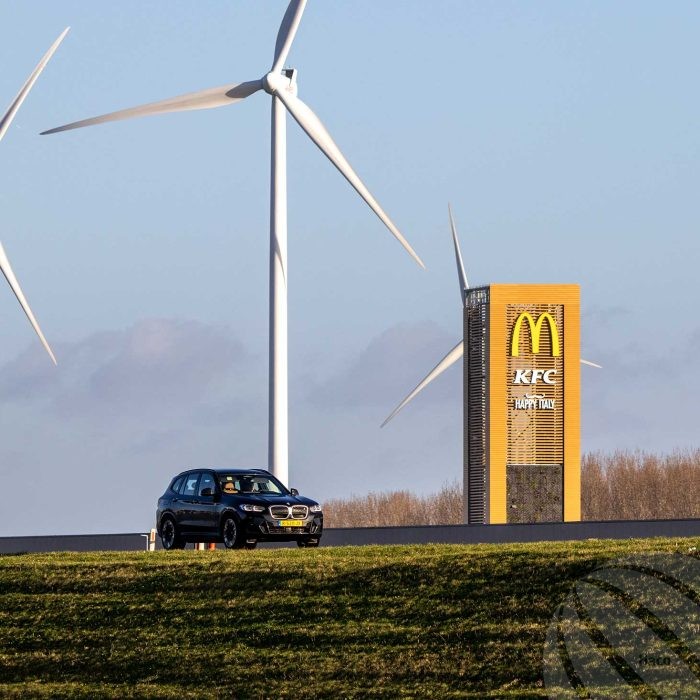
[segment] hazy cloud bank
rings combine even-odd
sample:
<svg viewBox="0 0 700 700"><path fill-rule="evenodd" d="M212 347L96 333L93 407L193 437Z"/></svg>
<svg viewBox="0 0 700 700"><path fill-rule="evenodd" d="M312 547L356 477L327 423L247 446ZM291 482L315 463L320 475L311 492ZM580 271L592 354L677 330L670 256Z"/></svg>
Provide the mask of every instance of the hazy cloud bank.
<svg viewBox="0 0 700 700"><path fill-rule="evenodd" d="M8 492L0 494L0 535L27 532L74 532L136 530L150 527L155 502L169 476L181 468L205 465L265 466L267 461L267 357L245 346L230 329L178 319L145 319L126 329L96 333L77 341L56 345L60 365L55 370L37 348L31 347L0 367L0 411L4 433L0 453L0 473L27 485L52 484L49 492L37 487L32 504L19 507ZM294 370L308 367L304 357L291 356L290 461L294 485L321 498L366 489L400 488L409 480L415 488L428 490L459 473L461 372L457 368L437 382L388 429L378 430L382 419L427 370L453 345L455 339L431 322L389 328L358 353L338 358L328 376L304 377ZM109 494L107 501L84 494Z"/></svg>
<svg viewBox="0 0 700 700"><path fill-rule="evenodd" d="M265 466L267 461L267 352L245 346L232 330L185 319L145 319L124 330L98 332L81 340L56 345L60 364L55 370L35 346L0 366L0 474L11 487L0 492L0 535L51 532L133 531L150 528L156 499L173 472L192 466L215 465ZM425 494L462 475L462 372L459 363L442 375L383 430L378 426L397 403L456 342L457 337L428 321L391 327L368 342L364 348L339 357L317 376L308 369L314 362L294 352L290 359L290 471L293 485L321 499L404 487ZM645 343L636 315L602 312L609 322L589 315L584 321L586 356L604 365L603 371L582 366L583 450L626 448L662 450L698 445L695 409L700 383L689 361L700 331L693 331L671 343ZM32 491L32 500L16 501L16 488Z"/></svg>
<svg viewBox="0 0 700 700"><path fill-rule="evenodd" d="M155 406L161 411L170 412L179 404L198 402L229 375L234 367L248 359L247 353L240 342L223 329L196 322L171 319L146 319L122 331L98 332L78 341L56 345L59 366L54 368L34 345L0 368L0 402L32 401L44 404L50 409L71 417L95 417L107 412L111 415L132 415L149 406Z"/></svg>

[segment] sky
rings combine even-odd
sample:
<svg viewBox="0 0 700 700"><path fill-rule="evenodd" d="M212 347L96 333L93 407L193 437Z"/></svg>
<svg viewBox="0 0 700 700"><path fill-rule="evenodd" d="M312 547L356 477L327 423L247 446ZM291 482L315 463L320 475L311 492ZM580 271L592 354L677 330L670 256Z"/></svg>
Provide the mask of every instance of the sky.
<svg viewBox="0 0 700 700"><path fill-rule="evenodd" d="M393 489L429 493L462 478L461 371L454 365L383 430L378 427L395 405L461 336L461 307L446 207L452 203L470 284L575 282L582 286L582 354L605 369L582 368L583 451L634 449L665 451L698 447L696 406L700 385L694 366L700 326L696 311L699 247L700 93L696 90L700 7L696 2L468 2L464 0L355 0L351 3L310 0L287 64L298 69L299 95L317 113L358 173L428 266L422 272L311 141L288 119L289 252L290 485L319 500ZM267 456L267 359L270 99L262 92L235 106L121 122L50 136L38 133L63 123L208 87L261 78L269 69L285 1L136 2L25 1L0 3L0 102L9 103L46 49L68 24L72 29L39 79L0 145L1 242L60 364L54 369L8 288L0 289L0 535L147 531L153 524L156 501L175 472L198 466L266 466Z"/></svg>

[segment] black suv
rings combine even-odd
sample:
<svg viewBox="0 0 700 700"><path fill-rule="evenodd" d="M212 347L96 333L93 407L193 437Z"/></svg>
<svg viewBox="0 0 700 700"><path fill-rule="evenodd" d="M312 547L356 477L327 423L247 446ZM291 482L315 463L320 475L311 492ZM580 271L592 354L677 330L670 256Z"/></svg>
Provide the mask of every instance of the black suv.
<svg viewBox="0 0 700 700"><path fill-rule="evenodd" d="M258 541L296 541L300 547L315 547L319 545L323 527L323 518L321 507L317 502L298 495L296 489L289 490L268 471L261 469L200 469L183 472L175 477L159 500L156 516L157 529L164 548L168 550L184 548L186 542L223 542L227 548L254 548Z"/></svg>

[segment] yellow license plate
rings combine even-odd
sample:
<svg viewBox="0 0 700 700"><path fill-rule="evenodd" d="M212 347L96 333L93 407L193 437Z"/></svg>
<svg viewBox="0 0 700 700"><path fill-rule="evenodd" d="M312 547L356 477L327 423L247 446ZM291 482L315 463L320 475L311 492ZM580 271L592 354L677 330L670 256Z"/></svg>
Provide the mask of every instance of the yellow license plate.
<svg viewBox="0 0 700 700"><path fill-rule="evenodd" d="M293 520L283 520L279 521L279 526L284 527L303 527L303 520Z"/></svg>

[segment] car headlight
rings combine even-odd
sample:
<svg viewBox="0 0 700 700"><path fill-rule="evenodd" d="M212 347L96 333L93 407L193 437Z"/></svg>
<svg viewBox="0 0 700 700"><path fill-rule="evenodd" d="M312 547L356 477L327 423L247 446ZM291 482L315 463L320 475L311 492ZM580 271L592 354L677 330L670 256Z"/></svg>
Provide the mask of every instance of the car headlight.
<svg viewBox="0 0 700 700"><path fill-rule="evenodd" d="M314 513L318 513L321 512L322 508L321 505L315 504L317 505L314 505L309 508L310 512Z"/></svg>
<svg viewBox="0 0 700 700"><path fill-rule="evenodd" d="M243 504L239 506L243 511L250 512L264 512L265 508L263 506L251 504Z"/></svg>

